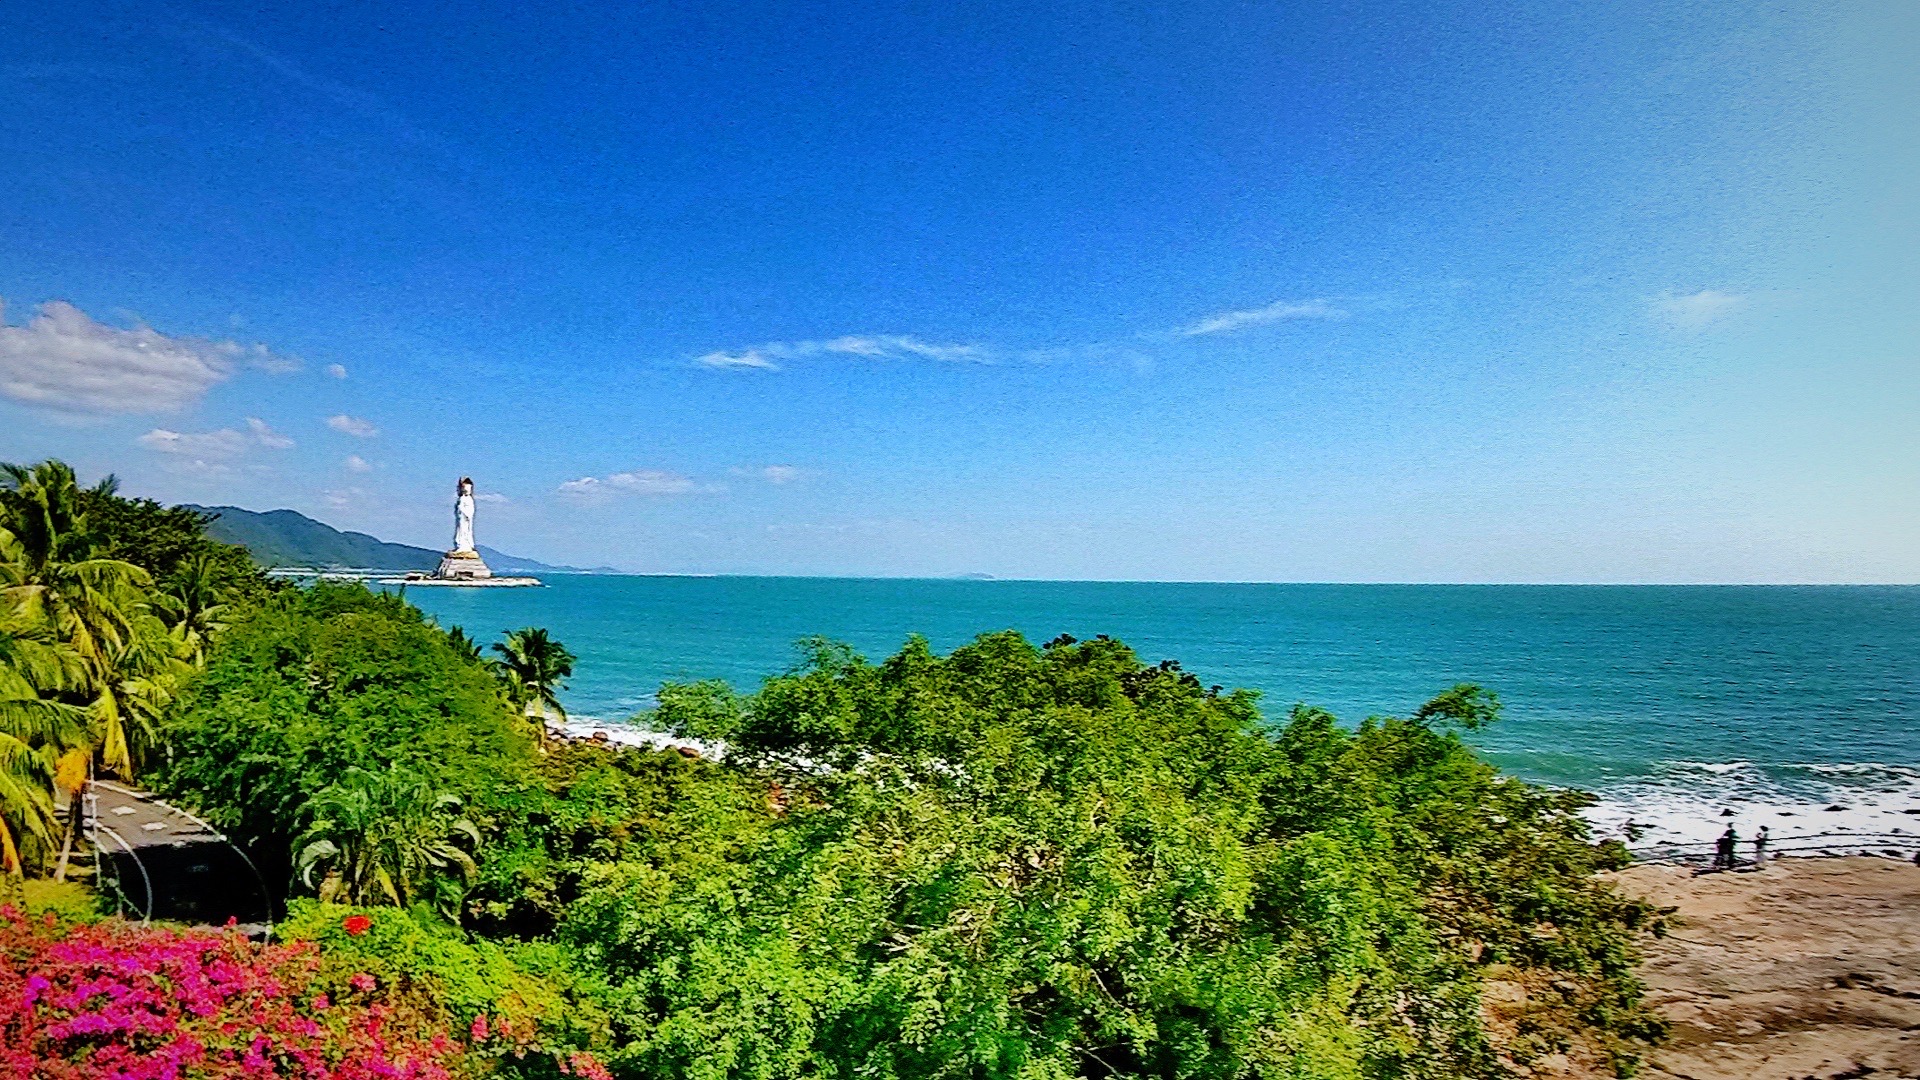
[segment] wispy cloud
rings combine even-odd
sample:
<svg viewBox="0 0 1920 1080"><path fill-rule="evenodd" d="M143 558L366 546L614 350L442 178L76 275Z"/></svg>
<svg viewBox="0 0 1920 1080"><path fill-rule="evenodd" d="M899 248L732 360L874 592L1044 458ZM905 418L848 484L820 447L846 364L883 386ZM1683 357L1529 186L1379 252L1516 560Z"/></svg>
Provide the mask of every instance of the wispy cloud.
<svg viewBox="0 0 1920 1080"><path fill-rule="evenodd" d="M369 421L344 414L337 414L326 419L325 424L333 430L359 438L371 438L379 435L379 428Z"/></svg>
<svg viewBox="0 0 1920 1080"><path fill-rule="evenodd" d="M557 490L560 494L575 497L634 496L671 496L691 493L699 489L690 478L680 474L658 470L635 470L610 474L603 478L588 476L560 483Z"/></svg>
<svg viewBox="0 0 1920 1080"><path fill-rule="evenodd" d="M343 467L353 473L366 473L372 471L374 467L370 462L356 454L350 454L343 460Z"/></svg>
<svg viewBox="0 0 1920 1080"><path fill-rule="evenodd" d="M508 496L493 492L483 492L474 496L477 502L493 504L507 504L512 501Z"/></svg>
<svg viewBox="0 0 1920 1080"><path fill-rule="evenodd" d="M1230 332L1251 326L1277 322L1307 319L1338 319L1347 317L1347 312L1325 299L1312 299L1304 301L1280 301L1258 308L1228 311L1217 313L1179 331L1180 336L1198 336Z"/></svg>
<svg viewBox="0 0 1920 1080"><path fill-rule="evenodd" d="M180 432L158 427L135 439L141 446L156 452L209 463L234 459L256 448L283 450L295 445L293 440L275 431L259 418L247 418L245 430L228 428L204 432Z"/></svg>
<svg viewBox="0 0 1920 1080"><path fill-rule="evenodd" d="M348 376L347 370L342 364L334 363L326 366L324 370L329 377L339 380L345 380Z"/></svg>
<svg viewBox="0 0 1920 1080"><path fill-rule="evenodd" d="M163 453L203 459L229 459L244 453L250 443L247 435L235 428L196 433L179 432L156 428L138 437L137 442L148 449Z"/></svg>
<svg viewBox="0 0 1920 1080"><path fill-rule="evenodd" d="M808 472L796 466L783 464L764 465L766 466L736 467L729 470L733 476L758 480L771 484L780 485L794 482L807 476Z"/></svg>
<svg viewBox="0 0 1920 1080"><path fill-rule="evenodd" d="M22 327L4 323L4 305L0 303L0 394L22 402L65 411L104 413L154 413L175 411L199 400L212 386L229 378L237 367L250 366L269 371L298 370L299 361L275 354L264 345L166 335L144 325L125 330L98 322L68 302L49 301Z"/></svg>
<svg viewBox="0 0 1920 1080"><path fill-rule="evenodd" d="M695 364L718 369L740 369L779 370L783 361L834 355L877 360L907 360L918 359L954 362L989 362L987 351L973 345L931 343L908 335L849 335L836 338L793 342L773 342L733 352L717 351L695 358Z"/></svg>
<svg viewBox="0 0 1920 1080"><path fill-rule="evenodd" d="M225 43L235 51L277 76L289 87L310 92L323 100L335 111L358 116L405 140L443 152L449 152L453 147L447 140L414 124L406 115L379 96L347 84L298 63L288 56L262 46L222 25L182 15L180 20Z"/></svg>
<svg viewBox="0 0 1920 1080"><path fill-rule="evenodd" d="M293 439L273 430L266 422L258 418L248 418L246 422L248 431L259 444L271 449L285 449L293 447L295 443Z"/></svg>
<svg viewBox="0 0 1920 1080"><path fill-rule="evenodd" d="M1673 325L1686 328L1697 328L1716 322L1730 315L1745 304L1746 297L1710 289L1705 289L1689 295L1664 295L1652 301L1654 312Z"/></svg>

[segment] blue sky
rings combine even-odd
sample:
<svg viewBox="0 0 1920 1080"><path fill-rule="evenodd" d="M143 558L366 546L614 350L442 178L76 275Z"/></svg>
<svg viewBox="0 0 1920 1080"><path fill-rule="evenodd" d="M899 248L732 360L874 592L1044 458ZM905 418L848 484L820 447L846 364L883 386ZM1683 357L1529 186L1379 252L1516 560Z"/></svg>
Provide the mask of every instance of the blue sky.
<svg viewBox="0 0 1920 1080"><path fill-rule="evenodd" d="M1908 4L894 4L466 5L455 22L434 6L77 3L58 22L15 22L0 78L0 460L58 456L165 500L291 508L393 540L444 546L454 479L477 478L482 542L523 555L647 571L1339 581L1920 581L1920 9Z"/></svg>

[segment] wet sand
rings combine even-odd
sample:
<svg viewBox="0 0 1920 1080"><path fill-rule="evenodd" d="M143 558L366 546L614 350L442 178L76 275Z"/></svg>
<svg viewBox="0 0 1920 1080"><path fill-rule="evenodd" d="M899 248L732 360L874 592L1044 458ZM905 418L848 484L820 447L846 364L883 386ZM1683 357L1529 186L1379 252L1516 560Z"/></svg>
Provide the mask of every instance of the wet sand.
<svg viewBox="0 0 1920 1080"><path fill-rule="evenodd" d="M1663 906L1675 906L1684 922L1667 939L1653 943L1642 971L1651 1003L1673 1024L1669 1042L1650 1056L1643 1076L1715 1080L1774 1080L1780 1078L1920 1077L1920 866L1886 857L1780 859L1758 872L1695 874L1688 867L1638 866L1614 875L1622 887Z"/></svg>

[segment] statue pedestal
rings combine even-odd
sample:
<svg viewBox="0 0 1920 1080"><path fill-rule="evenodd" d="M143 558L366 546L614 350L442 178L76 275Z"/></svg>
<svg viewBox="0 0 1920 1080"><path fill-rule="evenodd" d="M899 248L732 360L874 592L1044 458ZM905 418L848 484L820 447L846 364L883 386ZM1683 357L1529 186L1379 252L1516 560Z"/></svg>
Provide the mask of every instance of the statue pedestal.
<svg viewBox="0 0 1920 1080"><path fill-rule="evenodd" d="M475 550L454 550L446 553L434 574L435 579L446 580L471 580L488 579L492 577L492 572Z"/></svg>

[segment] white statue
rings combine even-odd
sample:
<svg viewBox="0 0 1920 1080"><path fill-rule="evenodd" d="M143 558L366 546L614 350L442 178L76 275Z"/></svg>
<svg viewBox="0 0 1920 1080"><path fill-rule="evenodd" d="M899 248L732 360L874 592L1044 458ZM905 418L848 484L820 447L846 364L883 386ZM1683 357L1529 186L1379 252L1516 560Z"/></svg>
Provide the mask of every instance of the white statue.
<svg viewBox="0 0 1920 1080"><path fill-rule="evenodd" d="M470 554L476 553L473 525L475 504L472 479L464 477L458 482L455 512L455 531L452 552Z"/></svg>

